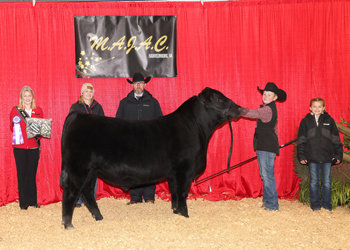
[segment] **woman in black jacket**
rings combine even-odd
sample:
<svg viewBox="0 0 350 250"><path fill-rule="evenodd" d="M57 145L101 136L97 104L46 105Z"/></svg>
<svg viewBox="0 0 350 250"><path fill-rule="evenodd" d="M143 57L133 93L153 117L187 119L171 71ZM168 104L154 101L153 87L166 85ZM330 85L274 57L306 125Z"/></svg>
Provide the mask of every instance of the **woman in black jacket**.
<svg viewBox="0 0 350 250"><path fill-rule="evenodd" d="M297 153L298 158L301 164L308 164L310 175L310 193L311 209L315 211L321 209L321 207L328 210L332 210L331 197L331 180L330 176L332 163L338 164L342 161L343 153L343 148L340 140L339 133L334 120L325 110L325 101L320 98L315 98L310 101L310 107L311 113L307 114L305 118L301 121L298 134ZM321 168L321 177L322 183L321 190L322 198L320 198L319 187L319 172Z"/></svg>
<svg viewBox="0 0 350 250"><path fill-rule="evenodd" d="M81 96L80 96L78 101L71 106L69 113L75 111L83 112L84 113L100 115L104 116L104 112L102 106L93 98L94 94L94 89L92 84L90 83L84 83L81 89ZM82 203L82 201L80 197L79 199L75 206L77 207L81 207ZM98 182L96 182L94 190L95 199L96 199L97 183Z"/></svg>
<svg viewBox="0 0 350 250"><path fill-rule="evenodd" d="M77 111L90 114L95 114L104 116L104 112L102 106L93 98L94 94L94 89L92 84L90 83L84 83L82 87L81 92L81 96L80 96L78 101L72 105L69 112L76 111Z"/></svg>

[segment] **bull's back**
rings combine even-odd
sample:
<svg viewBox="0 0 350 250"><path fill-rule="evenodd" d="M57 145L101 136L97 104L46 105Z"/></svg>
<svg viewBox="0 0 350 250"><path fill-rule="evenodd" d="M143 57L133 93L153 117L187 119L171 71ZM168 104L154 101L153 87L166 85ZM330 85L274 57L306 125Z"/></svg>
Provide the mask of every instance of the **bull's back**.
<svg viewBox="0 0 350 250"><path fill-rule="evenodd" d="M67 142L67 147L90 151L97 154L106 155L112 158L124 158L131 153L138 153L133 156L140 156L145 157L156 152L161 155L170 157L168 150L181 151L181 146L187 148L194 144L198 144L198 134L195 128L190 129L179 123L170 115L150 120L142 121L98 116L96 115L78 114L71 123L65 134L64 140Z"/></svg>

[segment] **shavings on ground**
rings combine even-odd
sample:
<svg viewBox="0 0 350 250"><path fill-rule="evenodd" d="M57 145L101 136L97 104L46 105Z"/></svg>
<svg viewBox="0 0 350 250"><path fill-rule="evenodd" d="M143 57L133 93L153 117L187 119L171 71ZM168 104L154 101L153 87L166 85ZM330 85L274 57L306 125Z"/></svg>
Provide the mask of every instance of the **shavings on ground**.
<svg viewBox="0 0 350 250"><path fill-rule="evenodd" d="M262 208L262 199L247 198L235 201L208 201L201 199L187 201L190 219L172 213L171 203L157 198L155 204L144 204L126 205L129 200L109 198L103 198L97 201L104 220L96 222L86 207L76 208L73 215L74 230L65 230L61 222L62 202L43 206L39 209L30 207L26 210L21 210L16 202L0 207L1 220L0 233L0 249L81 249L85 250L94 249L223 249L350 249L349 233L350 211L347 207L337 207L331 212L323 209L315 213L309 207L296 201L280 200L280 211L267 211Z"/></svg>

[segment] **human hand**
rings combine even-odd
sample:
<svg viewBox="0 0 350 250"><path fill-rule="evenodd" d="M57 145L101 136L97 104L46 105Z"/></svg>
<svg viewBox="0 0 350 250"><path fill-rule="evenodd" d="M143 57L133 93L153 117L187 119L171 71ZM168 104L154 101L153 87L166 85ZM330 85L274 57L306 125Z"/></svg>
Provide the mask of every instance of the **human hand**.
<svg viewBox="0 0 350 250"><path fill-rule="evenodd" d="M242 116L246 115L249 111L249 109L247 108L242 108L241 116L242 114Z"/></svg>
<svg viewBox="0 0 350 250"><path fill-rule="evenodd" d="M338 165L340 162L340 160L338 160L335 158L333 158L332 161L332 165Z"/></svg>
<svg viewBox="0 0 350 250"><path fill-rule="evenodd" d="M307 164L307 160L304 160L300 161L301 164L306 165Z"/></svg>

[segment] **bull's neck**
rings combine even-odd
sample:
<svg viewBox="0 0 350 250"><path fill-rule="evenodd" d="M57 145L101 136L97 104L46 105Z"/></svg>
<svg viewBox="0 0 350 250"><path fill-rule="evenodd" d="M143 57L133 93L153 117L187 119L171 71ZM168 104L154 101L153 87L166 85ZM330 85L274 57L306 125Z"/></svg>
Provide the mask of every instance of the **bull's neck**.
<svg viewBox="0 0 350 250"><path fill-rule="evenodd" d="M214 110L206 108L203 104L201 104L197 97L194 96L182 104L174 113L179 116L178 119L181 119L183 123L187 124L187 126L192 127L194 126L198 128L199 132L209 140L209 139L214 132L215 128L223 124L218 123L217 119L218 113Z"/></svg>

